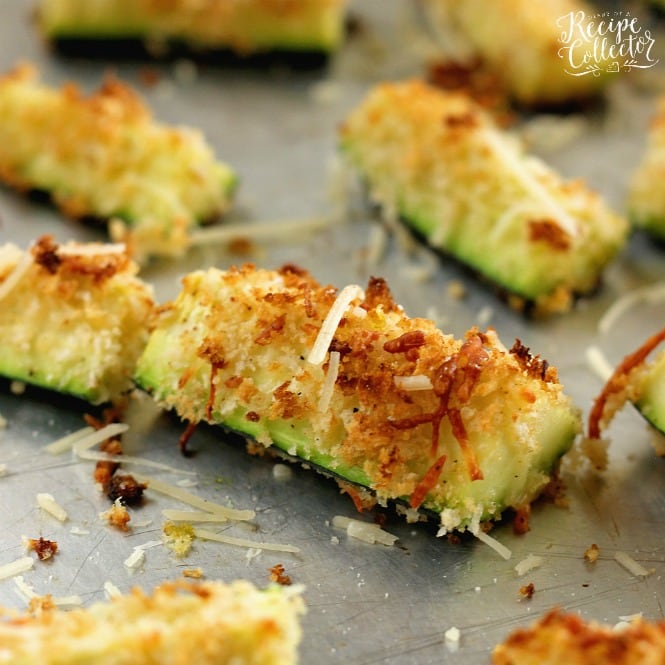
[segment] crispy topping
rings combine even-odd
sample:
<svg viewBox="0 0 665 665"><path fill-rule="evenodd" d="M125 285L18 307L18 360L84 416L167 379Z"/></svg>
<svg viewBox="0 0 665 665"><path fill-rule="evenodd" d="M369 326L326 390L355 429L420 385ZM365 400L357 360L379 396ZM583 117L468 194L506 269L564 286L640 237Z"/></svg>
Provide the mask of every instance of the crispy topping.
<svg viewBox="0 0 665 665"><path fill-rule="evenodd" d="M382 278L370 277L367 289L365 293L365 299L363 305L366 309L374 309L380 306L387 312L400 311L401 309L394 299L386 281Z"/></svg>
<svg viewBox="0 0 665 665"><path fill-rule="evenodd" d="M391 426L400 429L410 429L422 424L432 423L432 456L437 455L439 444L439 431L444 417L448 416L453 432L462 452L471 480L481 480L483 476L469 442L459 407L469 400L483 367L490 358L484 347L481 336L473 333L463 344L458 352L443 362L433 375L432 380L434 393L439 399L439 406L434 412L421 414L403 419L390 421ZM422 503L426 494L437 482L442 470L445 456L441 456L434 462L412 494L410 501L412 507L417 507Z"/></svg>
<svg viewBox="0 0 665 665"><path fill-rule="evenodd" d="M590 439L599 439L603 428L607 423L603 423L607 404L611 397L625 392L630 373L634 370L642 366L649 354L665 340L665 328L651 337L637 350L623 359L605 385L594 403L589 416L588 427L588 435Z"/></svg>
<svg viewBox="0 0 665 665"><path fill-rule="evenodd" d="M271 343L274 338L282 333L286 319L286 314L283 313L277 317L274 321L268 323L255 339L254 342L260 345L267 345Z"/></svg>
<svg viewBox="0 0 665 665"><path fill-rule="evenodd" d="M58 246L51 235L44 235L37 240L32 250L35 263L42 267L51 274L56 274L61 263L61 260L57 253Z"/></svg>

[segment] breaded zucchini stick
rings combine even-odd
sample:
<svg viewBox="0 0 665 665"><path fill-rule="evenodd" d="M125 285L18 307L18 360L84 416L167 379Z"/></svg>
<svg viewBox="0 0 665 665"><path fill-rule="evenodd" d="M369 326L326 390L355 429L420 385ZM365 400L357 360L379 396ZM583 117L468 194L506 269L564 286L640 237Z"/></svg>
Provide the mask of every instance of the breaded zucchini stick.
<svg viewBox="0 0 665 665"><path fill-rule="evenodd" d="M158 124L132 88L110 77L93 95L85 96L73 83L56 90L39 83L34 66L21 65L0 79L0 181L19 190L40 190L46 192L64 213L75 218L97 218L110 221L109 228L114 240L127 242L139 260L148 255L179 255L187 248L189 230L196 225L216 218L228 208L237 178L228 166L216 160L212 150L197 130Z"/></svg>
<svg viewBox="0 0 665 665"><path fill-rule="evenodd" d="M174 43L188 46L193 54L214 50L229 50L244 56L264 52L312 52L329 53L339 46L343 37L345 0L224 0L210 0L193 3L189 0L96 0L92 3L87 0L41 0L39 8L39 25L44 35L57 43L67 41L89 42L98 48L106 40L129 39L144 42L149 52L167 54L169 45Z"/></svg>
<svg viewBox="0 0 665 665"><path fill-rule="evenodd" d="M517 629L501 644L494 649L492 660L493 665L654 665L665 662L665 622L648 622L640 619L620 629L594 622L586 622L576 614L567 614L554 610L528 628Z"/></svg>
<svg viewBox="0 0 665 665"><path fill-rule="evenodd" d="M647 134L645 150L641 160L630 181L628 196L628 212L631 222L637 227L642 228L658 239L665 239L665 189L663 183L665 176L665 95L658 102L657 110L652 120Z"/></svg>
<svg viewBox="0 0 665 665"><path fill-rule="evenodd" d="M613 213L598 196L579 181L565 182L541 161L530 156L477 105L464 94L442 91L417 80L377 85L345 120L340 131L341 151L366 181L372 198L390 214L397 214L433 247L451 255L512 296L509 301L518 308L531 303L539 314L568 310L576 294L586 294L597 286L603 268L624 244L628 228L627 221Z"/></svg>
<svg viewBox="0 0 665 665"><path fill-rule="evenodd" d="M489 3L484 0L421 0L430 21L451 58L459 60L480 59L481 65L497 76L508 96L520 104L530 107L557 107L588 101L596 96L615 74L607 70L613 60L605 58L583 64L584 46L580 47L569 56L568 48L573 40L580 40L575 27L579 16L584 13L583 25L595 20L596 8L578 0L493 0ZM562 40L562 35L570 34L570 41Z"/></svg>
<svg viewBox="0 0 665 665"><path fill-rule="evenodd" d="M492 332L469 331L464 341L442 333L429 319L409 318L393 300L384 280L372 279L366 292L352 284L339 291L317 283L309 274L291 265L275 272L246 266L224 272L214 269L188 274L178 299L162 307L159 320L137 365L136 382L162 405L173 409L186 421L216 423L319 467L323 472L337 477L356 501L398 501L414 510L422 508L437 513L442 533L456 529L477 532L480 522L498 519L507 508L526 509L555 475L559 458L568 450L579 428L579 415L563 392L555 369L517 342L509 352Z"/></svg>
<svg viewBox="0 0 665 665"><path fill-rule="evenodd" d="M632 402L652 425L665 434L665 351L661 351L651 363L648 358L665 339L665 329L654 334L634 352L628 355L619 363L596 399L589 415L588 434L590 439L599 439L615 414L627 401Z"/></svg>
<svg viewBox="0 0 665 665"><path fill-rule="evenodd" d="M298 660L297 648L301 638L299 619L304 610L301 597L288 588L275 585L261 591L243 580L226 585L220 582L186 583L165 583L148 596L138 589L105 603L99 602L87 608L68 611L45 609L33 616L17 615L7 610L0 612L0 663L15 665L161 665L193 662L199 665L295 665Z"/></svg>
<svg viewBox="0 0 665 665"><path fill-rule="evenodd" d="M94 403L117 400L132 387L131 378L137 358L147 341L154 305L152 289L136 276L137 266L130 260L123 245L69 243L58 245L50 236L43 236L26 252L11 244L0 246L0 375L79 397Z"/></svg>

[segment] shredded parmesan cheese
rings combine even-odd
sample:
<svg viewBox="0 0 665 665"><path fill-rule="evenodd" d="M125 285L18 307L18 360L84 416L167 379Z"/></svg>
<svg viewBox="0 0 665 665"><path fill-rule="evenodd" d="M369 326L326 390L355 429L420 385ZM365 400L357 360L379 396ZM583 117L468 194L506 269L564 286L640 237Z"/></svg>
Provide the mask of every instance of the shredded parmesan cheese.
<svg viewBox="0 0 665 665"><path fill-rule="evenodd" d="M21 280L30 268L33 262L32 254L28 251L25 251L12 271L0 285L0 301L7 297L15 287L19 284Z"/></svg>
<svg viewBox="0 0 665 665"><path fill-rule="evenodd" d="M512 554L511 550L502 544L494 538L481 530L479 530L473 534L482 542L490 547L500 555L503 559L508 560L511 558Z"/></svg>
<svg viewBox="0 0 665 665"><path fill-rule="evenodd" d="M0 566L0 580L8 579L32 569L34 565L34 559L28 556L24 556L9 563Z"/></svg>
<svg viewBox="0 0 665 665"><path fill-rule="evenodd" d="M61 522L64 522L68 519L68 515L65 509L57 503L52 495L48 493L37 493L37 503L40 508Z"/></svg>
<svg viewBox="0 0 665 665"><path fill-rule="evenodd" d="M359 285L352 284L346 286L341 290L323 322L323 323L313 346L307 358L308 362L315 365L321 365L325 358L337 328L347 309L352 302L357 299L364 300L365 295L363 290Z"/></svg>
<svg viewBox="0 0 665 665"><path fill-rule="evenodd" d="M323 413L327 411L331 401L339 371L340 363L340 353L335 351L330 352L328 368L318 405L319 412Z"/></svg>
<svg viewBox="0 0 665 665"><path fill-rule="evenodd" d="M408 391L415 391L432 390L433 386L429 377L425 375L415 375L411 376L394 376L393 380L396 388Z"/></svg>
<svg viewBox="0 0 665 665"><path fill-rule="evenodd" d="M173 485L164 482L148 476L134 474L134 477L140 482L148 485L149 489L178 500L200 510L227 518L232 520L243 521L247 521L255 518L255 512L252 510L241 510L229 508L201 498Z"/></svg>
<svg viewBox="0 0 665 665"><path fill-rule="evenodd" d="M623 551L617 551L614 556L615 560L630 573L637 577L647 577L652 573L648 570L638 562L629 554Z"/></svg>
<svg viewBox="0 0 665 665"><path fill-rule="evenodd" d="M293 545L265 542L257 542L242 538L228 536L203 529L198 529L194 528L194 534L198 539L214 541L241 547L275 551L297 553L301 550Z"/></svg>

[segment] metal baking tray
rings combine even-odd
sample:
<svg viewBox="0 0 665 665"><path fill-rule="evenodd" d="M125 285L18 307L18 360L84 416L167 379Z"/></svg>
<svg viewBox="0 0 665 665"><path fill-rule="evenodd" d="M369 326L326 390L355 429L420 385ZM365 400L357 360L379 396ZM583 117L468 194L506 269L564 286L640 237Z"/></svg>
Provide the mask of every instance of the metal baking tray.
<svg viewBox="0 0 665 665"><path fill-rule="evenodd" d="M133 512L132 530L125 534L105 526L97 516L109 503L92 484L92 463L44 453L42 446L82 426L85 408L32 388L17 396L4 383L0 392L0 412L8 424L0 433L0 462L8 466L0 482L0 565L23 555L22 536L56 539L60 550L50 563L38 563L24 578L39 594L80 595L85 604L104 598L103 585L108 579L124 592L136 584L147 590L164 580L179 577L184 568L201 567L207 578L246 578L264 587L270 567L280 562L295 583L303 584L307 608L301 652L302 663L463 663L470 665L489 663L491 648L513 629L530 622L554 606L613 624L622 616L642 613L647 619L662 619L665 594L665 460L656 457L647 425L632 408L625 408L612 424L609 469L601 475L571 468L565 473L568 507L537 503L527 535L515 536L509 522L498 526L492 534L513 551L508 562L473 537L454 543L436 537L433 526L390 520L385 527L400 538L397 546L369 545L349 538L330 524L334 515L356 516L352 503L332 482L297 466L288 480L275 477L273 460L249 456L237 440L213 428L199 427L190 442L195 456L182 458L176 446L183 425L159 413L134 429L126 450L181 468L196 475L160 474L165 480L195 482L194 492L235 506L257 508L256 531L234 530L248 537L297 545L298 555L265 552L249 557L245 549L199 541L186 559L178 560L164 547L149 548L142 568L132 573L122 564L134 547L160 538L162 508L178 504L154 495ZM434 44L413 5L402 0L357 0L351 7L358 28L324 70L305 71L203 66L181 61L165 64L61 59L47 49L31 23L32 4L21 0L3 0L0 6L0 65L4 71L23 58L36 63L50 84L76 79L85 90L95 87L108 69L137 87L162 121L201 127L221 157L234 166L242 178L233 220L301 219L330 213L330 166L335 154L335 128L374 81L421 75ZM181 261L158 261L143 271L162 302L176 294L182 274L201 266L225 267L248 260L269 268L292 262L310 270L322 282L340 286L384 275L409 315L437 317L443 328L459 336L472 325L493 325L507 344L516 338L557 366L566 389L585 415L602 384L585 359L588 346L598 346L613 364L663 324L663 305L635 306L606 334L599 333L598 322L617 297L665 279L664 251L637 233L607 272L601 289L566 315L535 323L513 312L463 270L393 233L379 258L367 253L376 224L371 211L355 204L349 221L309 234L256 244L250 256L237 256L221 245L195 249ZM616 74L605 107L570 117L534 116L521 119L537 151L567 177L583 177L622 210L628 180L644 149L644 134L665 69L664 59L650 71ZM0 240L25 246L46 231L60 240L102 238L99 231L64 220L52 209L2 189L0 193ZM50 492L71 516L63 525L36 507L36 492ZM625 551L653 572L647 578L635 578L613 559L616 551ZM11 580L0 581L0 604L20 608L27 604ZM543 556L543 566L519 578L513 567L528 554ZM584 550L594 542L600 549L600 558L593 566L583 561ZM445 631L454 626L461 631L458 647L446 642ZM520 587L532 581L536 591L528 601L519 594ZM655 48L665 50L665 36L655 23ZM452 297L451 282L463 285L464 298ZM645 6L637 6L644 23L651 20ZM551 141L555 131L567 141Z"/></svg>

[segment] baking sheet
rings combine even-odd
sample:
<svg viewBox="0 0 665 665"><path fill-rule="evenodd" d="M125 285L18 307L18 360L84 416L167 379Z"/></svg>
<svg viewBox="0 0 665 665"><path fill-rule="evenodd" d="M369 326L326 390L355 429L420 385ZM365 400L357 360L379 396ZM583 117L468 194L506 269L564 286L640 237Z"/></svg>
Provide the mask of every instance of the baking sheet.
<svg viewBox="0 0 665 665"><path fill-rule="evenodd" d="M136 584L146 589L200 565L208 579L246 578L264 587L270 567L281 562L295 583L304 584L307 607L301 653L302 663L488 663L493 645L555 605L610 624L638 612L650 619L663 619L665 556L665 460L655 457L646 424L630 407L612 424L609 470L603 474L566 473L568 508L538 503L527 536L514 536L510 523L498 526L492 534L513 551L509 562L473 538L454 544L435 538L435 528L392 521L385 528L399 536L399 545L391 548L351 540L330 525L334 515L356 516L352 504L333 483L297 467L288 480L276 479L272 460L247 456L239 442L215 429L199 427L190 443L196 455L184 460L176 450L182 426L171 418L144 410L125 446L127 451L175 466L190 474L157 474L168 482L196 483L191 491L214 500L257 509L256 532L236 527L228 533L297 545L300 555L265 553L250 557L245 549L198 541L189 557L179 561L164 547L149 548L143 568L133 573L122 565L135 546L160 539L162 508L180 505L154 495L132 513L132 530L126 534L107 528L97 516L109 503L93 486L90 463L44 454L42 446L83 425L81 407L34 389L15 396L4 383L0 395L0 412L9 424L0 433L0 462L7 465L7 475L0 478L0 566L23 555L22 536L56 539L60 550L50 563L39 563L23 577L39 594L80 595L86 604L104 597L103 585L108 579L124 592ZM159 75L157 85L145 86L146 64L61 60L48 51L32 28L30 2L4 0L0 6L0 65L4 71L23 58L36 62L49 84L71 79L92 90L108 67L139 88L161 121L200 126L221 156L236 168L242 180L234 220L300 219L330 213L330 170L335 151L335 127L374 81L421 74L432 43L412 5L401 0L359 0L351 5L362 26L324 72L199 68L181 63L148 66ZM493 325L508 345L517 337L558 367L563 384L585 415L601 384L584 356L589 345L599 346L613 363L663 324L663 305L633 308L608 334L599 334L597 322L617 297L665 278L664 252L638 234L608 271L602 290L569 314L546 322L528 322L504 306L459 268L393 235L378 262L366 250L376 226L370 211L355 203L351 221L312 234L259 244L250 257L238 257L223 247L196 248L181 262L159 262L144 271L162 301L176 295L180 275L200 266L227 267L247 259L269 268L291 261L311 270L318 279L340 287L350 282L364 283L370 274L386 276L396 298L412 316L436 316L445 329L458 335L474 324ZM619 209L623 208L627 180L643 149L644 131L665 66L665 59L649 72L616 75L605 109L550 122L572 133L565 145L548 146L536 136L533 148L569 177L584 177ZM99 232L63 220L52 210L3 190L0 194L0 240L26 245L48 231L59 240L101 238ZM36 508L36 492L50 492L70 513L63 525ZM644 580L634 577L614 561L616 551L625 551L654 572ZM27 605L11 580L0 582L0 603L19 608ZM544 557L543 566L519 578L513 566L530 553ZM600 546L600 560L589 566L582 557L591 542ZM444 632L454 626L462 632L457 651L446 643ZM467 295L460 300L450 295L450 282L461 282ZM532 581L536 590L530 601L520 597L519 588ZM655 46L665 49L665 34L655 25ZM638 6L643 23L649 19L645 8Z"/></svg>

